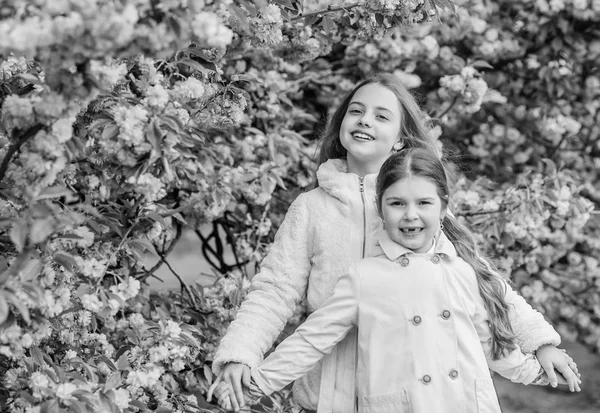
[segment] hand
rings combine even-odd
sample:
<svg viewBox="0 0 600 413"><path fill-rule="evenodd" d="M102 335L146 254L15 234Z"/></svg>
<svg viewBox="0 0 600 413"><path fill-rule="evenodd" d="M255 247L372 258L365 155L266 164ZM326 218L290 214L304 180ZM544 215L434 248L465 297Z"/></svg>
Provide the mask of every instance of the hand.
<svg viewBox="0 0 600 413"><path fill-rule="evenodd" d="M207 395L207 401L211 401L214 391L214 394L217 399L219 406L225 410L232 410L232 405L230 397L231 393L230 388L228 384L221 380L222 375L219 375L217 379L220 381L216 381L211 386Z"/></svg>
<svg viewBox="0 0 600 413"><path fill-rule="evenodd" d="M580 376L577 365L569 355L563 350L551 345L543 345L536 352L536 356L548 377L551 386L555 387L559 384L567 384L571 392L575 391L579 392L581 383ZM557 376L556 372L561 373Z"/></svg>
<svg viewBox="0 0 600 413"><path fill-rule="evenodd" d="M239 411L241 406L245 405L243 390L243 386L249 387L251 381L250 370L247 365L240 363L227 363L212 385L207 395L207 400L211 402L213 391L220 387L219 395L217 395L220 404L220 400L229 398L234 411ZM226 391L228 392L233 389L233 394L222 395ZM227 386L222 388L219 383L224 382Z"/></svg>

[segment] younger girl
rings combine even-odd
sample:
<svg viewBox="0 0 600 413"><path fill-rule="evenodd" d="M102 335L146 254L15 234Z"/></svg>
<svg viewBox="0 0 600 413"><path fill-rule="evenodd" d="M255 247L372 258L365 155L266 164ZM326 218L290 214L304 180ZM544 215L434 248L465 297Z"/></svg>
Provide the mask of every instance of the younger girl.
<svg viewBox="0 0 600 413"><path fill-rule="evenodd" d="M376 184L377 209L385 227L371 256L351 265L349 272L339 278L332 296L268 357L252 370L252 378L263 393L271 394L301 376L339 343L354 326L358 327L357 401L359 413L501 412L488 367L514 382L539 384L544 378L540 364L534 354L525 354L515 342L509 316L512 309L505 300L506 295L515 294L504 280L479 255L474 240L469 231L447 212L450 192L442 162L428 150L408 149L392 155L383 165Z"/></svg>
<svg viewBox="0 0 600 413"><path fill-rule="evenodd" d="M250 291L220 344L213 361L213 370L218 376L214 387L223 380L232 391L232 408L237 409L243 402L242 381L249 385L249 368L258 365L277 338L293 313L297 303L305 296L310 313L315 310L331 295L337 279L346 272L351 263L369 255L381 226L375 206L375 179L381 166L391 153L401 148L420 147L435 152L437 148L423 122L424 117L413 97L392 74L375 74L358 84L343 100L333 115L323 138L319 156L318 187L299 196L291 205L259 272L253 277ZM347 413L354 410L355 376L347 367L356 365L356 332L350 332L345 339L309 373L294 383L294 399L307 410L316 410L318 403L320 412ZM515 307L513 326L518 343L524 351L535 352L553 382L555 380L554 367L565 374L570 370L567 364L572 359L555 347L560 343L560 337L548 323L517 294L505 298ZM319 402L320 397L334 401L326 407Z"/></svg>

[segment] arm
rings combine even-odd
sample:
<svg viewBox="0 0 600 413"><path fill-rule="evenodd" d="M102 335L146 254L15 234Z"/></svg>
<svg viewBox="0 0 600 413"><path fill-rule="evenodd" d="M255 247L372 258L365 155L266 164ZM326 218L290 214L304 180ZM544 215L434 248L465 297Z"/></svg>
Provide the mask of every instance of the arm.
<svg viewBox="0 0 600 413"><path fill-rule="evenodd" d="M517 344L526 352L533 352L542 346L547 345L558 346L561 341L560 335L554 329L545 319L541 313L534 309L515 291L506 283L506 290L505 301L515 310L510 312L510 319L516 338Z"/></svg>
<svg viewBox="0 0 600 413"><path fill-rule="evenodd" d="M479 336L480 342L486 358L489 368L494 371L513 382L527 384L532 383L540 374L541 365L535 356L530 353L526 354L522 352L518 344L514 350L505 353L501 358L494 360L492 356L491 349L492 338L489 326L489 318L482 299L479 293L475 293L476 305L477 310L473 320L476 330Z"/></svg>
<svg viewBox="0 0 600 413"><path fill-rule="evenodd" d="M225 363L232 362L241 363L251 366L256 366L276 339L293 313L295 307L306 291L311 265L311 247L312 243L309 212L306 198L301 194L291 205L270 249L261 266L261 271L253 277L249 293L237 312L235 320L230 325L217 350L213 363L213 370L217 376Z"/></svg>
<svg viewBox="0 0 600 413"><path fill-rule="evenodd" d="M252 378L265 394L270 394L281 389L307 372L326 354L330 353L336 344L341 341L356 322L358 306L358 277L355 265L352 265L349 274L343 276L338 280L333 294L319 309L312 313L302 325L290 336L279 345L258 367L252 368Z"/></svg>
<svg viewBox="0 0 600 413"><path fill-rule="evenodd" d="M524 352L534 352L541 365L550 384L555 387L559 384L567 384L571 392L580 390L581 381L577 366L571 357L564 351L556 347L560 342L560 336L544 318L542 314L533 309L507 282L505 300L511 306L510 317L511 323L516 336L516 342Z"/></svg>

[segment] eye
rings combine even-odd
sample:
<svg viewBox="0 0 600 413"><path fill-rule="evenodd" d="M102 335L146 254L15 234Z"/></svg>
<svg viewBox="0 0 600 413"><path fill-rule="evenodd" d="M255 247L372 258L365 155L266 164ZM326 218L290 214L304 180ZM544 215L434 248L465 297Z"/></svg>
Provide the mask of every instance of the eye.
<svg viewBox="0 0 600 413"><path fill-rule="evenodd" d="M353 114L360 114L363 112L359 109L355 108L352 108L348 110L348 113Z"/></svg>
<svg viewBox="0 0 600 413"><path fill-rule="evenodd" d="M429 201L421 201L420 204L425 205L431 204L431 202Z"/></svg>
<svg viewBox="0 0 600 413"><path fill-rule="evenodd" d="M381 114L377 116L378 118L386 121L390 119L389 118L387 115L383 115Z"/></svg>

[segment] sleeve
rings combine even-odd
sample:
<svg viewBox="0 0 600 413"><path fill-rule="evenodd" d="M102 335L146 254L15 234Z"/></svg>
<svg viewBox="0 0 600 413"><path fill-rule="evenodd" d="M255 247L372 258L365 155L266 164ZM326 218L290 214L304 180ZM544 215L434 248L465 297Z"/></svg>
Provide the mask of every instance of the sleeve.
<svg viewBox="0 0 600 413"><path fill-rule="evenodd" d="M492 358L492 338L489 326L489 319L481 296L477 292L477 307L476 314L473 321L479 337L481 345L487 360L488 366L491 370L516 383L531 384L537 379L540 372L541 366L536 357L530 353L524 353L517 343L515 349L509 352L508 351L500 358L496 360Z"/></svg>
<svg viewBox="0 0 600 413"><path fill-rule="evenodd" d="M243 363L251 367L258 364L277 338L294 312L296 306L306 292L311 265L312 238L307 194L302 194L292 203L278 231L267 255L261 264L261 271L253 276L248 294L236 314L235 320L231 323L216 352L213 363L213 372L218 375L224 363L231 362Z"/></svg>
<svg viewBox="0 0 600 413"><path fill-rule="evenodd" d="M281 390L285 386L305 374L325 355L331 352L335 345L341 341L356 323L358 310L358 274L354 263L349 272L338 280L332 296L328 298L322 306L310 315L304 323L291 335L286 339L259 365L251 369L252 377L260 389L266 394Z"/></svg>
<svg viewBox="0 0 600 413"><path fill-rule="evenodd" d="M505 301L514 309L510 313L510 319L516 338L516 342L524 352L535 352L540 346L548 344L558 346L561 342L560 336L551 325L547 322L542 314L533 308L515 291L507 283Z"/></svg>

